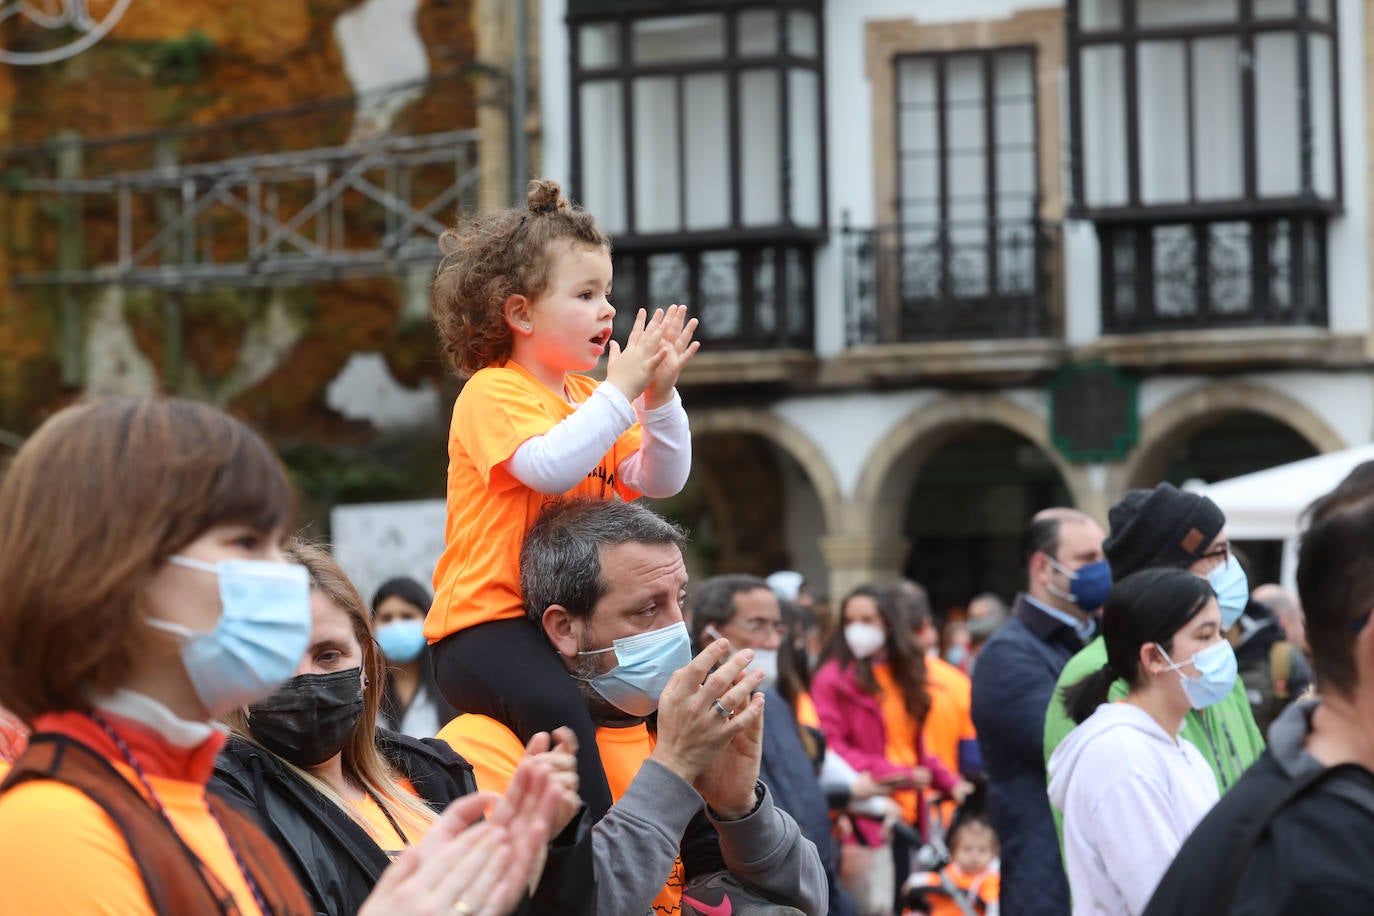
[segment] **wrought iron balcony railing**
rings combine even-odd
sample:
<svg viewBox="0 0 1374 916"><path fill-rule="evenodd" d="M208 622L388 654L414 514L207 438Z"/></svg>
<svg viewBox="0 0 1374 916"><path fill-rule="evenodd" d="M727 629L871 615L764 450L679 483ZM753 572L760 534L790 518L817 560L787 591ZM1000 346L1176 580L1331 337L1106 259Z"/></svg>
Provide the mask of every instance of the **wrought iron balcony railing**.
<svg viewBox="0 0 1374 916"><path fill-rule="evenodd" d="M1059 252L1057 228L1035 220L908 224L867 229L843 228L848 345L971 339L1009 339L1042 337L1053 333L1050 304L1057 274L1051 268Z"/></svg>

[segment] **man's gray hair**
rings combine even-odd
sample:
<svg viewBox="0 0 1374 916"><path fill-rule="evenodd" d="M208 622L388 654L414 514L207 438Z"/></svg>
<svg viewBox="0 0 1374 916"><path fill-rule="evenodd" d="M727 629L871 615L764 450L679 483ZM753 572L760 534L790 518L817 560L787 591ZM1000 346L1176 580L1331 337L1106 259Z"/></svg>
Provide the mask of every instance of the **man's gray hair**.
<svg viewBox="0 0 1374 916"><path fill-rule="evenodd" d="M520 557L521 585L527 616L537 625L542 625L544 611L551 605L561 605L574 617L587 619L606 590L606 585L601 573L601 552L603 548L628 543L671 544L682 550L686 542L686 531L638 503L599 500L569 499L549 502L525 538Z"/></svg>

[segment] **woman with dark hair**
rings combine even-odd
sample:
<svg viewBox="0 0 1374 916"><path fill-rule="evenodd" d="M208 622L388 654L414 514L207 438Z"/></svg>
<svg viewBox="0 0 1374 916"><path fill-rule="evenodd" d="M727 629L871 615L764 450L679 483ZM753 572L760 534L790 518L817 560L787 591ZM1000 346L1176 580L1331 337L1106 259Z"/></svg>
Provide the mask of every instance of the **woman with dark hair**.
<svg viewBox="0 0 1374 916"><path fill-rule="evenodd" d="M1157 568L1134 573L1115 584L1105 604L1102 622L1108 663L1064 690L1063 699L1070 716L1079 724L1056 749L1048 764L1050 799L1064 814L1063 843L1075 914L1140 914L1145 908L1158 881L1194 826L1219 799L1216 783L1205 757L1179 733L1188 710L1204 708L1229 695L1238 669L1233 651L1223 636L1217 599L1207 580L1181 569ZM1131 685L1127 696L1119 703L1107 703L1109 687L1119 678Z"/></svg>
<svg viewBox="0 0 1374 916"><path fill-rule="evenodd" d="M458 712L445 701L435 681L431 653L423 633L424 620L431 604L431 595L418 581L405 577L395 577L384 582L374 594L371 606L375 637L386 662L386 675L380 710L380 724L389 729L417 738L434 737Z"/></svg>
<svg viewBox="0 0 1374 916"><path fill-rule="evenodd" d="M930 705L923 654L916 644L896 589L862 585L846 596L841 605L841 625L832 638L825 661L813 677L810 692L829 747L853 769L893 791L905 821L925 835L926 802L920 790L930 788L962 800L973 788L926 751L921 730ZM871 847L885 844L882 821L857 816L854 824L860 840ZM894 845L900 873L894 876L897 886L905 879L908 866L905 845L900 841Z"/></svg>

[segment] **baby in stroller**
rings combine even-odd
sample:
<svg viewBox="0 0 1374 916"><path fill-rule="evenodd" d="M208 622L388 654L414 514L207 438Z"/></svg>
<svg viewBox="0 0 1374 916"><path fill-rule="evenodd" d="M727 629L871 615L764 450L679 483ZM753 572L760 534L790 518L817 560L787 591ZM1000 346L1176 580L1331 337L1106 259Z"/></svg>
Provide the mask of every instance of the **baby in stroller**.
<svg viewBox="0 0 1374 916"><path fill-rule="evenodd" d="M997 866L999 851L997 836L985 813L973 806L967 804L955 814L946 837L948 856L940 856L940 843L928 844L918 857L924 860L929 870L913 872L903 886L903 916L997 916L999 909L1000 877Z"/></svg>

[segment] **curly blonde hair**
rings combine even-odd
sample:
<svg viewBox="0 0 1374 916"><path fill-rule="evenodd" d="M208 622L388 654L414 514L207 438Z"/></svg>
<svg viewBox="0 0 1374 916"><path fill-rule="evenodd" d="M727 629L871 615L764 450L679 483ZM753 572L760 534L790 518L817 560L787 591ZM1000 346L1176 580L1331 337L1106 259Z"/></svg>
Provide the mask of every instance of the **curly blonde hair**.
<svg viewBox="0 0 1374 916"><path fill-rule="evenodd" d="M529 182L526 205L479 216L468 223L446 231L439 240L442 256L432 288L431 313L447 362L460 377L467 377L487 366L504 362L511 354L513 338L504 313L504 304L512 294L534 299L548 290L552 244L560 241L611 251L610 237L600 230L591 214L568 203L556 181L536 180Z"/></svg>

